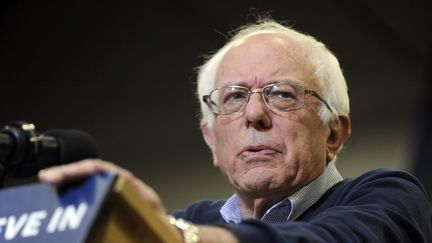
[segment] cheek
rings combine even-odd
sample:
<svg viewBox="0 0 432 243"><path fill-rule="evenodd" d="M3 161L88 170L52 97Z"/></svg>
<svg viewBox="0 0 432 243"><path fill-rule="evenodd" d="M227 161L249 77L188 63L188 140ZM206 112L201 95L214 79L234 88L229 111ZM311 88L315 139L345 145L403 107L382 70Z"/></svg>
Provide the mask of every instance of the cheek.
<svg viewBox="0 0 432 243"><path fill-rule="evenodd" d="M215 129L215 151L219 161L225 165L226 161L231 161L230 157L232 157L235 153L236 141L239 141L233 138L238 137L238 132L236 132L236 130L231 128L231 126L226 126L218 124L217 125L218 127L219 128Z"/></svg>
<svg viewBox="0 0 432 243"><path fill-rule="evenodd" d="M215 121L215 156L217 156L217 160L218 162L217 166L222 173L229 179L238 172L238 168L239 164L237 162L237 153L241 150L242 144L246 139L246 137L242 128L241 119L236 119L228 116L226 117L218 117Z"/></svg>
<svg viewBox="0 0 432 243"><path fill-rule="evenodd" d="M221 116L216 118L215 121L215 127L216 143L221 146L219 146L219 150L225 146L233 144L242 136L240 134L242 127L241 128L242 122L240 118L241 117L236 117L231 115L232 116ZM228 149L230 148L226 148L224 149Z"/></svg>
<svg viewBox="0 0 432 243"><path fill-rule="evenodd" d="M226 116L221 115L216 118L215 117L215 122L219 127L221 129L225 129L223 128L230 129L226 127L237 127L241 125L242 125L241 117L244 115L241 113L237 113L239 114L234 114Z"/></svg>
<svg viewBox="0 0 432 243"><path fill-rule="evenodd" d="M326 141L323 127L319 121L313 122L308 122L298 116L294 116L290 120L291 125L286 127L286 121L280 121L274 120L274 128L279 131L279 133L282 137L286 151L287 161L298 161L299 165L299 169L311 168L310 163L320 163L325 161ZM311 118L307 121L313 121Z"/></svg>

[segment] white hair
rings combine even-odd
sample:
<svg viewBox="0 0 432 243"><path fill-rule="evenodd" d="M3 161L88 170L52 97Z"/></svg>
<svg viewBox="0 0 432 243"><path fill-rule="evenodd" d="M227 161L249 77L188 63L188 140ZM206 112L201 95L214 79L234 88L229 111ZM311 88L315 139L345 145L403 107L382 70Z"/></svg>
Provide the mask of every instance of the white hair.
<svg viewBox="0 0 432 243"><path fill-rule="evenodd" d="M321 121L326 124L331 121L337 119L338 115L349 115L349 100L346 82L337 59L331 51L325 47L325 45L309 35L297 31L290 27L285 26L270 19L261 19L255 23L241 27L233 37L220 49L214 54L208 57L207 61L198 69L197 91L202 113L201 122L205 124L212 130L214 118L214 115L203 101L202 96L210 93L215 88L216 76L219 67L225 55L232 46L245 39L254 35L268 33L279 34L291 40L304 52L311 63L314 70L313 74L320 89L320 93L325 101L329 104L333 111L331 113L323 104L319 113Z"/></svg>

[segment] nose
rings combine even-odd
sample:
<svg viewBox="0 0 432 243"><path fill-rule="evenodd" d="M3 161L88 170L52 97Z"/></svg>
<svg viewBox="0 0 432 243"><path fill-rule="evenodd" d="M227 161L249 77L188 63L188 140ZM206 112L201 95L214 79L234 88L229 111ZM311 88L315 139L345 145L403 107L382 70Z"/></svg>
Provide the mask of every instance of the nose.
<svg viewBox="0 0 432 243"><path fill-rule="evenodd" d="M248 127L251 126L258 130L265 130L270 128L272 123L271 124L271 119L269 114L269 110L264 102L261 92L252 92L248 103L246 107L244 112L246 124Z"/></svg>

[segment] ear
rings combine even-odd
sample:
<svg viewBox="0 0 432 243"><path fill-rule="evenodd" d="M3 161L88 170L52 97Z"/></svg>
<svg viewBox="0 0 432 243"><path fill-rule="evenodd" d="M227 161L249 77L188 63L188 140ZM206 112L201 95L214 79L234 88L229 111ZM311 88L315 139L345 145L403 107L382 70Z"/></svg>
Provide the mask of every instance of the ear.
<svg viewBox="0 0 432 243"><path fill-rule="evenodd" d="M218 163L217 159L215 146L214 141L214 132L208 127L207 123L201 123L200 126L203 137L207 145L211 151L212 153L213 159L213 163L215 167L218 167Z"/></svg>
<svg viewBox="0 0 432 243"><path fill-rule="evenodd" d="M327 162L333 160L341 148L343 144L350 135L351 133L351 121L349 117L344 115L338 117L338 120L330 122L329 127L330 125L330 131L329 135L327 139L327 147L326 156Z"/></svg>

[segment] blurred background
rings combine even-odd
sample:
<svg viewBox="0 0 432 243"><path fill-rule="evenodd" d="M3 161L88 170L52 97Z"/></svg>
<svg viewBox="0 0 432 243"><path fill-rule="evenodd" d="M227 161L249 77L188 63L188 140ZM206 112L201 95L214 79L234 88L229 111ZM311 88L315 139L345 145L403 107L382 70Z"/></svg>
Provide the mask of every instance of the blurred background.
<svg viewBox="0 0 432 243"><path fill-rule="evenodd" d="M165 1L20 1L2 0L0 6L0 127L14 120L31 121L42 131L53 128L78 129L91 134L97 141L101 157L114 162L130 170L158 191L168 210L185 207L191 201L204 198L227 198L232 192L222 176L212 167L211 156L200 134L198 116L199 108L195 96L195 68L201 64L205 55L221 47L229 31L252 20L257 13L268 13L276 20L284 21L295 28L313 35L326 44L337 56L348 81L353 121L353 133L339 157L338 166L345 177L353 177L373 168L386 167L410 171L420 177L428 187L432 187L429 174L432 170L431 113L431 74L432 22L430 1L409 0L397 1L344 1L340 0L302 1L239 1L213 2L201 1L169 3Z"/></svg>

